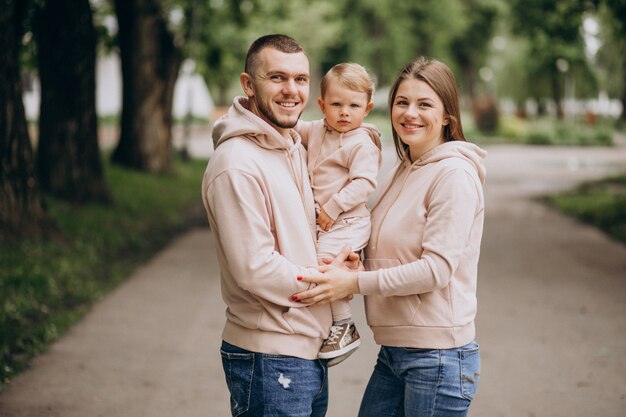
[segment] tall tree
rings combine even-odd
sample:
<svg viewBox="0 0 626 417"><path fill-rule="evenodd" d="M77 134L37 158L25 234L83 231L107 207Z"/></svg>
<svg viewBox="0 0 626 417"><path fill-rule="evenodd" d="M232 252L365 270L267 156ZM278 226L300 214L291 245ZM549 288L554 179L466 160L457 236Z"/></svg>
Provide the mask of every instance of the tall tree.
<svg viewBox="0 0 626 417"><path fill-rule="evenodd" d="M22 87L20 79L19 58L19 51L22 34L22 23L26 5L23 0L0 0L0 73L0 153L0 239L5 240L13 238L44 236L50 228L51 223L43 207L34 171L33 154L28 134L25 113L22 101Z"/></svg>
<svg viewBox="0 0 626 417"><path fill-rule="evenodd" d="M69 201L78 202L98 201L107 203L112 199L104 176L98 141L95 92L96 37L89 0L46 0L36 13L35 30L38 52L38 65L41 84L41 106L39 124L39 141L37 157L38 176L44 191Z"/></svg>
<svg viewBox="0 0 626 417"><path fill-rule="evenodd" d="M472 102L474 102L477 96L476 83L479 68L485 64L489 47L489 43L495 31L496 19L498 15L498 10L496 5L490 0L469 0L464 2L465 10L466 24L463 30L459 32L453 41L451 47L452 53L457 63L460 67L461 79L466 92Z"/></svg>
<svg viewBox="0 0 626 417"><path fill-rule="evenodd" d="M159 3L155 0L115 0L115 6L119 28L119 42L122 64L123 98L120 139L111 159L121 165L151 172L166 172L171 168L172 156L173 92L181 62L181 54L168 27Z"/></svg>
<svg viewBox="0 0 626 417"><path fill-rule="evenodd" d="M622 111L619 119L626 124L626 55L624 51L626 47L626 21L624 17L626 16L626 0L604 0L606 6L610 12L610 16L605 19L605 23L607 23L611 26L609 30L610 36L606 41L610 44L605 48L609 51L615 52L613 59L618 60L615 64L617 72L612 74L613 77L619 77L619 81L615 80L616 88L622 103Z"/></svg>
<svg viewBox="0 0 626 417"><path fill-rule="evenodd" d="M583 16L590 3L577 0L513 0L511 8L513 19L513 29L515 33L526 37L530 44L530 53L529 58L533 67L529 78L534 81L547 75L549 82L553 100L556 105L558 118L563 118L563 71L574 71L576 67L587 66L584 56L583 41L580 32ZM559 67L556 65L567 62Z"/></svg>

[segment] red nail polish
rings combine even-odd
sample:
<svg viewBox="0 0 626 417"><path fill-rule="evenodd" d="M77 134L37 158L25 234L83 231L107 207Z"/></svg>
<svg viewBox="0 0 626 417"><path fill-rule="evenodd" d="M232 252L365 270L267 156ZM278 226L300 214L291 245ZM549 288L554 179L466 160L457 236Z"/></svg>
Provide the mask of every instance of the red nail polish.
<svg viewBox="0 0 626 417"><path fill-rule="evenodd" d="M295 295L291 297L293 301L298 301L298 297L296 297Z"/></svg>
<svg viewBox="0 0 626 417"><path fill-rule="evenodd" d="M302 280L302 276L298 276L297 279L297 280L301 281Z"/></svg>

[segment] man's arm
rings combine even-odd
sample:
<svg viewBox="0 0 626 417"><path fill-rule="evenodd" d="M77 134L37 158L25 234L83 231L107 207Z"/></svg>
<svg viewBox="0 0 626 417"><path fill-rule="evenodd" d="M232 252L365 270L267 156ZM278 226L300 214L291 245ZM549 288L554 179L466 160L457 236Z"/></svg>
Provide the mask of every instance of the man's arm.
<svg viewBox="0 0 626 417"><path fill-rule="evenodd" d="M214 220L214 231L218 237L229 272L241 288L255 295L278 305L289 307L303 307L302 303L296 303L291 300L291 295L308 288L308 284L297 281L294 277L317 274L315 267L308 268L293 264L277 251L264 195L258 181L249 174L232 169L221 173L208 187L206 197L210 213Z"/></svg>

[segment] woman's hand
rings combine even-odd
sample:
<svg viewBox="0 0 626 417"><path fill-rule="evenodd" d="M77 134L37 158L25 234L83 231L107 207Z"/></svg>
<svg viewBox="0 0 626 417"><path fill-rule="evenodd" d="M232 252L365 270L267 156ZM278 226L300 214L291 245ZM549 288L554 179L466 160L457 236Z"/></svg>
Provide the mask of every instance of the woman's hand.
<svg viewBox="0 0 626 417"><path fill-rule="evenodd" d="M293 295L292 300L309 304L322 303L328 303L349 297L359 291L358 283L357 270L362 268L358 260L358 255L353 253L346 247L342 251L333 261L331 264L318 267L318 271L322 272L322 276L298 277L300 281L317 284L309 289ZM352 268L346 266L346 265L354 267Z"/></svg>

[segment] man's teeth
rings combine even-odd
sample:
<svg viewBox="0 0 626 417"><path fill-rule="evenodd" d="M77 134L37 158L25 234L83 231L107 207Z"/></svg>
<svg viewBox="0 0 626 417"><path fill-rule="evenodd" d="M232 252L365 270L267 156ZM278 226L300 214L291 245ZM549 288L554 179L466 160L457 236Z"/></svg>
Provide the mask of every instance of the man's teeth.
<svg viewBox="0 0 626 417"><path fill-rule="evenodd" d="M297 106L296 105L296 103L278 103L282 106L285 107L289 107L289 108Z"/></svg>

